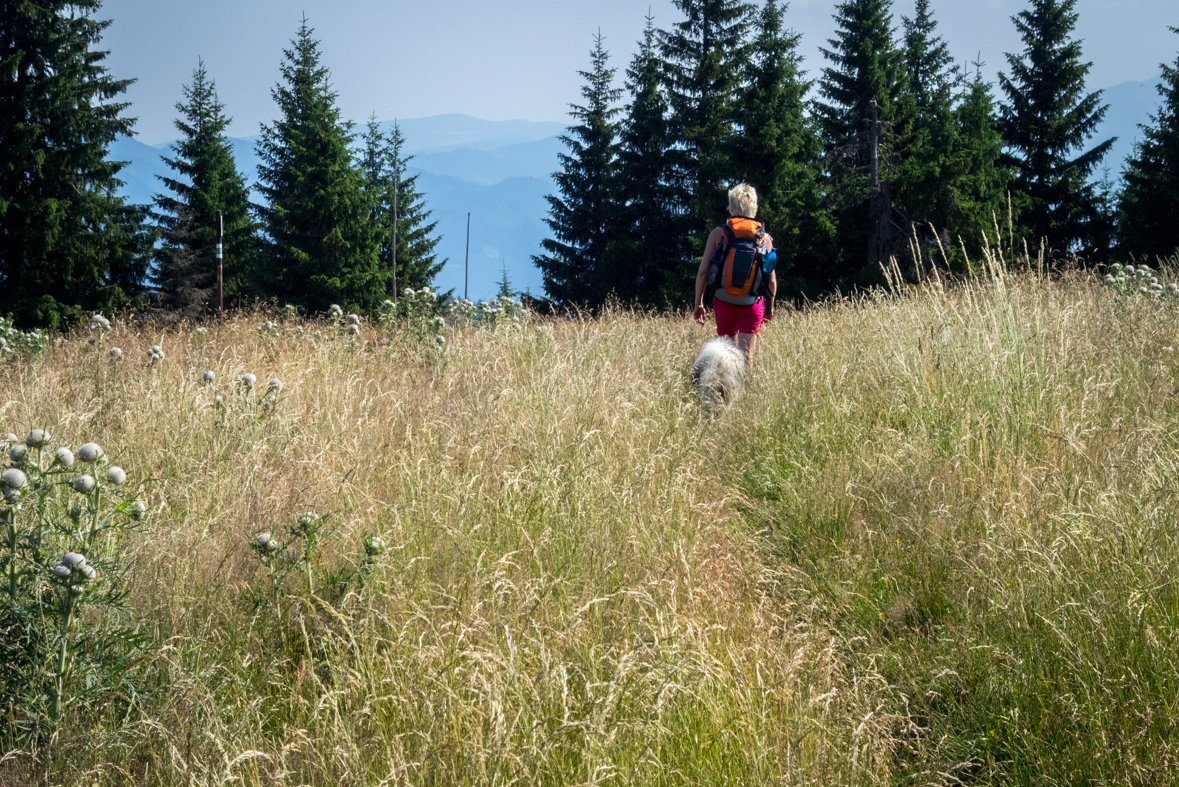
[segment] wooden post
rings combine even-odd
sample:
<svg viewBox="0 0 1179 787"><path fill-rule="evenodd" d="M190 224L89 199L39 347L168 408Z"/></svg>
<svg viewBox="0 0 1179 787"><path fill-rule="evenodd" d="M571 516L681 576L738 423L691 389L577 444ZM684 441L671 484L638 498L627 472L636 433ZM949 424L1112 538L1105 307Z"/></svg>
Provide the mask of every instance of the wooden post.
<svg viewBox="0 0 1179 787"><path fill-rule="evenodd" d="M395 303L397 299L397 272L396 268L397 254L398 206L397 200L398 196L399 182L398 152L395 149L394 156L394 172L395 178L392 209L393 215L392 260L392 279L393 277L392 298Z"/></svg>
<svg viewBox="0 0 1179 787"><path fill-rule="evenodd" d="M874 98L870 103L872 111L871 142L871 148L870 152L871 158L871 177L870 186L871 190L876 191L879 189L879 161L878 154L879 132L879 106Z"/></svg>
<svg viewBox="0 0 1179 787"><path fill-rule="evenodd" d="M223 313L223 218L222 211L218 210L218 215L219 223L217 244L216 248L217 270L217 286L218 308L219 313Z"/></svg>
<svg viewBox="0 0 1179 787"><path fill-rule="evenodd" d="M470 211L468 215L466 245L465 264L464 287L464 300L468 299L469 277L469 252L470 230Z"/></svg>

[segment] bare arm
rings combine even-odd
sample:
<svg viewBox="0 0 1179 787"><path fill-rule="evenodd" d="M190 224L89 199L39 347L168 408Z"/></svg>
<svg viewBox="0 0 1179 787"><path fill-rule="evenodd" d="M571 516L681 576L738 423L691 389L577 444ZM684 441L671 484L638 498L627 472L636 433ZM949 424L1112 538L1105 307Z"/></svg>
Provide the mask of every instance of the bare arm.
<svg viewBox="0 0 1179 787"><path fill-rule="evenodd" d="M723 230L718 227L711 232L705 247L696 276L694 306L694 317L697 323L703 325L705 318L704 293L707 281L709 263L723 236Z"/></svg>

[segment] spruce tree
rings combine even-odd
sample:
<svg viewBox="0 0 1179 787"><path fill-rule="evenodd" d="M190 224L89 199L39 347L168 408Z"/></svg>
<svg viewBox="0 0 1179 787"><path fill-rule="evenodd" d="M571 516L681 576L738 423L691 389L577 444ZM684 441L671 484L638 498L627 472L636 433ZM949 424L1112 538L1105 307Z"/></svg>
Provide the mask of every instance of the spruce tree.
<svg viewBox="0 0 1179 787"><path fill-rule="evenodd" d="M876 101L879 120L887 124L894 124L899 120L898 102L905 84L903 55L893 41L890 0L846 0L836 7L835 19L838 27L834 38L829 40L830 48L820 50L832 65L823 68L819 86L820 100L815 102L814 109L830 148L840 149L852 144L857 152L853 158L858 167L867 161L866 142L873 114L871 102ZM901 136L895 128L890 136Z"/></svg>
<svg viewBox="0 0 1179 787"><path fill-rule="evenodd" d="M561 171L555 175L559 195L548 195L549 214L545 221L553 236L542 241L543 254L532 257L542 273L546 292L553 301L583 305L599 305L615 287L601 266L611 229L616 226L617 125L614 119L620 110L614 106L622 91L612 86L615 69L608 67L608 54L603 46L603 37L598 33L591 55L592 70L579 72L586 82L582 89L585 106L573 105L570 114L579 124L571 127L561 139L571 152L560 154Z"/></svg>
<svg viewBox="0 0 1179 787"><path fill-rule="evenodd" d="M677 237L675 217L672 212L670 143L667 118L668 106L662 87L662 62L656 47L656 33L652 17L647 17L647 26L639 49L627 70L626 89L630 95L619 137L615 222L608 241L603 268L621 301L660 306L683 299L682 282L668 274L677 249L683 247Z"/></svg>
<svg viewBox="0 0 1179 787"><path fill-rule="evenodd" d="M913 19L902 16L904 32L902 53L906 77L905 92L912 97L917 113L949 104L954 74L951 55L943 39L936 35L936 24L929 6L929 0L917 0Z"/></svg>
<svg viewBox="0 0 1179 787"><path fill-rule="evenodd" d="M379 229L380 245L379 260L383 269L392 270L394 241L396 245L396 281L398 290L432 286L436 275L447 264L445 259L439 260L435 250L440 239L436 234L437 222L430 221L432 212L426 208L423 194L417 190L417 175L408 175L406 168L413 156L403 155L404 138L396 122L388 135L382 130L374 117L370 117L362 137L363 150L361 165L365 180L365 187L373 203L371 219ZM396 226L394 226L394 206L396 206Z"/></svg>
<svg viewBox="0 0 1179 787"><path fill-rule="evenodd" d="M829 48L820 50L831 65L824 68L818 85L819 99L812 105L826 144L824 199L835 217L838 241L825 268L825 287L847 287L880 279L880 261L891 251L884 248L882 234L891 227L887 180L895 170L905 135L905 124L911 114L903 111L905 78L903 58L893 39L890 0L847 0L836 7L835 18L838 28ZM877 156L878 187L873 190L871 180L874 133Z"/></svg>
<svg viewBox="0 0 1179 787"><path fill-rule="evenodd" d="M1143 139L1136 144L1133 154L1127 159L1122 193L1119 206L1118 237L1120 248L1136 256L1146 256L1149 262L1179 254L1179 55L1173 67L1162 63L1162 80L1158 87L1162 102L1149 125L1142 125ZM1179 35L1179 27L1170 29Z"/></svg>
<svg viewBox="0 0 1179 787"><path fill-rule="evenodd" d="M732 185L735 175L730 155L734 142L742 73L749 51L746 39L754 6L737 0L674 0L686 18L660 34L660 48L664 63L666 90L670 108L669 127L672 144L674 200L683 212L679 231L686 241L684 249L671 250L672 273L679 279L676 289L682 300L690 300L698 257L712 228L727 220L725 190Z"/></svg>
<svg viewBox="0 0 1179 787"><path fill-rule="evenodd" d="M1007 54L1011 75L1000 74L999 80L1008 102L1000 108L1000 126L1008 151L1005 162L1016 169L1013 189L1025 196L1026 206L1021 219L1035 242L1043 238L1049 247L1062 252L1077 250L1091 251L1094 238L1102 233L1097 225L1105 220L1099 209L1096 191L1089 179L1115 140L1110 138L1079 154L1106 113L1106 106L1101 104L1101 91L1086 93L1085 78L1092 64L1081 62L1081 43L1070 37L1077 19L1074 0L1031 0L1031 7L1012 18L1026 47L1021 54Z"/></svg>
<svg viewBox="0 0 1179 787"><path fill-rule="evenodd" d="M391 285L391 271L379 263L380 230L372 220L373 198L364 188L364 176L351 155L352 124L342 122L328 78L328 70L321 65L319 47L305 18L281 65L282 80L271 90L282 116L271 125L263 125L259 144L259 190L266 200L258 210L267 242L259 277L260 294L313 311L325 311L331 303L371 312L376 310Z"/></svg>
<svg viewBox="0 0 1179 787"><path fill-rule="evenodd" d="M752 55L746 65L742 88L739 94L740 128L732 154L735 177L754 186L758 194L758 218L764 221L777 246L779 291L786 296L814 291L814 280L830 255L830 217L820 205L813 164L821 149L821 139L805 114L805 96L811 86L801 73L801 57L797 51L801 36L783 29L783 7L775 0L766 0L755 21Z"/></svg>
<svg viewBox="0 0 1179 787"><path fill-rule="evenodd" d="M944 241L935 258L944 251L950 264L963 264L960 248L965 244L971 257L977 256L983 243L983 231L993 232L995 217L1006 215L1006 186L1011 173L998 162L1003 144L994 119L994 104L989 85L982 80L980 63L973 78L966 81L952 65L948 47L936 32L937 26L927 0L918 0L913 18L902 17L904 29L903 50L906 77L901 105L908 114L907 133L893 184L894 200L910 219L927 230L931 225Z"/></svg>
<svg viewBox="0 0 1179 787"><path fill-rule="evenodd" d="M0 24L0 145L5 153L0 168L0 281L4 281L0 311L11 313L21 326L61 327L81 319L91 310L111 311L142 295L151 239L141 224L143 212L115 197L122 162L107 161L107 148L118 135L131 133L133 120L124 116L128 104L117 101L132 80L114 79L103 64L107 52L95 48L109 23L91 17L100 7L98 0L41 0L37 2L5 3Z"/></svg>
<svg viewBox="0 0 1179 787"><path fill-rule="evenodd" d="M153 278L164 306L191 317L216 306L216 246L220 221L223 225L225 254L223 276L224 295L227 302L245 294L257 263L258 242L255 223L250 214L248 189L235 164L232 148L224 132L231 121L224 113L224 104L218 99L214 81L209 79L203 61L198 61L191 83L182 88L184 100L174 105L181 116L173 122L183 137L170 146L174 157L161 157L177 176L160 178L171 194L155 196L156 217L164 244L156 251L156 267Z"/></svg>

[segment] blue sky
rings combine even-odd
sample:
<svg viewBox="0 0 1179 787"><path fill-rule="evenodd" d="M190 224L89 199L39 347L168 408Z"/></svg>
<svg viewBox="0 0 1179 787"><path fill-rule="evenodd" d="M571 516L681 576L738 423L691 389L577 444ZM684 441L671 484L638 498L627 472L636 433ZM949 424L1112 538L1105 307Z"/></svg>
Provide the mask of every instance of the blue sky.
<svg viewBox="0 0 1179 787"><path fill-rule="evenodd" d="M173 138L174 105L201 56L235 122L230 134L249 137L276 114L270 91L277 79L282 48L288 44L305 12L316 32L345 116L359 122L375 111L380 120L460 113L491 120L515 119L565 121L568 103L578 100L581 80L576 71L586 67L593 34L600 28L620 75L635 50L649 7L657 26L667 26L681 17L671 2L620 0L521 0L497 3L448 0L421 2L362 0L205 0L106 0L99 16L113 20L102 44L112 52L107 62L115 76L138 79L128 93L139 138L153 145ZM1079 0L1076 36L1083 40L1084 56L1093 62L1089 85L1096 89L1157 76L1159 62L1174 62L1179 39L1166 28L1179 25L1179 3L1174 0ZM1005 65L1004 52L1019 52L1021 44L1009 18L1027 5L1023 0L933 0L940 31L959 60L982 58L991 77ZM818 50L834 32L833 1L795 0L786 13L787 24L801 33L806 69L815 76L824 63ZM913 0L894 2L894 17L912 14Z"/></svg>

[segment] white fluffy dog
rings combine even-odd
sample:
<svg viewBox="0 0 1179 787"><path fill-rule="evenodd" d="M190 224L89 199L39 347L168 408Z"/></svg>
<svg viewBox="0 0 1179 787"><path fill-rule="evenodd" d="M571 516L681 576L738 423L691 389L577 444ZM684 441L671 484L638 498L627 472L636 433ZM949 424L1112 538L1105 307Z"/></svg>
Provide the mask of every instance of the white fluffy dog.
<svg viewBox="0 0 1179 787"><path fill-rule="evenodd" d="M716 337L705 344L693 366L692 373L693 383L704 406L711 409L725 404L730 404L738 398L743 391L746 368L745 356L729 337Z"/></svg>

